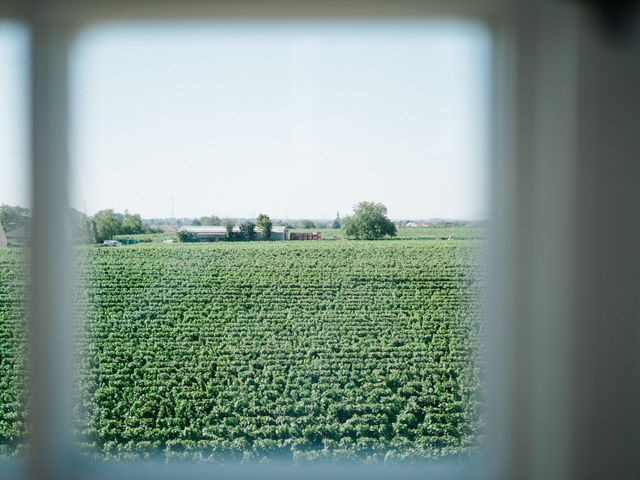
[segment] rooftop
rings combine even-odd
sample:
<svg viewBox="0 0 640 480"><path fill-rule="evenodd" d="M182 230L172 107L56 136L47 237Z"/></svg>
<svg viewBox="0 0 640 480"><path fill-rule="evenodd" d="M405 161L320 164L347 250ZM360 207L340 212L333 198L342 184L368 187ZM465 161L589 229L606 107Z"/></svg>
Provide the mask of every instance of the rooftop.
<svg viewBox="0 0 640 480"><path fill-rule="evenodd" d="M183 226L178 230L196 233L211 234L226 234L226 226ZM286 231L287 227L285 226L272 226L272 233L282 233ZM233 229L234 232L239 232L240 230L239 226L234 226ZM261 228L256 226L255 231L257 232L261 232Z"/></svg>

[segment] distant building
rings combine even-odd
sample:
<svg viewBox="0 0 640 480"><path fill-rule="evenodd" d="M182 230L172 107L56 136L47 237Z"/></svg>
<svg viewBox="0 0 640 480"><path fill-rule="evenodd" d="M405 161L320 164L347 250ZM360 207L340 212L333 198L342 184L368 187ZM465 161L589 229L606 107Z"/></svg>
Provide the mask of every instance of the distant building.
<svg viewBox="0 0 640 480"><path fill-rule="evenodd" d="M177 230L175 225L164 224L156 225L158 226L156 227L161 229L163 233L175 233Z"/></svg>
<svg viewBox="0 0 640 480"><path fill-rule="evenodd" d="M31 234L29 225L25 225L16 228L10 231L6 232L6 238L7 244L12 245L16 245L23 246L28 244L30 239Z"/></svg>
<svg viewBox="0 0 640 480"><path fill-rule="evenodd" d="M0 225L0 248L7 248L8 244L7 239L5 233L1 224Z"/></svg>
<svg viewBox="0 0 640 480"><path fill-rule="evenodd" d="M226 227L222 226L184 226L179 229L179 231L190 232L196 234L201 241L223 241L226 237ZM273 226L271 233L271 240L288 240L288 227L284 226ZM257 239L260 239L262 231L258 226L255 229ZM238 226L234 226L232 231L236 234L240 234L240 229Z"/></svg>
<svg viewBox="0 0 640 480"><path fill-rule="evenodd" d="M271 240L287 240L288 238L288 227L284 226L273 226L271 232ZM256 231L260 234L262 230L258 227L256 227Z"/></svg>
<svg viewBox="0 0 640 480"><path fill-rule="evenodd" d="M290 233L290 240L320 240L322 239L321 234L321 232L317 231L313 231L315 232L294 232Z"/></svg>

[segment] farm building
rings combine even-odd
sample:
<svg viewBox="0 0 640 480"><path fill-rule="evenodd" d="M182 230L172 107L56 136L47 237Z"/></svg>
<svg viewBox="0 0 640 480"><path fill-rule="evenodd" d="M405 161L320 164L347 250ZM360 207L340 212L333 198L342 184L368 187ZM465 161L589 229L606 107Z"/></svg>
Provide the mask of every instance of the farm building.
<svg viewBox="0 0 640 480"><path fill-rule="evenodd" d="M315 231L313 232L294 232L290 233L290 240L320 240L322 239L321 234L321 232Z"/></svg>
<svg viewBox="0 0 640 480"><path fill-rule="evenodd" d="M179 230L193 233L197 235L201 241L221 241L225 239L226 235L226 228L223 226L182 226ZM285 226L272 226L271 240L287 240L288 228ZM258 227L255 228L258 240L261 238L261 229ZM240 233L240 228L234 225L233 232L237 234Z"/></svg>
<svg viewBox="0 0 640 480"><path fill-rule="evenodd" d="M6 236L3 229L2 224L0 224L0 248L6 248L7 246L8 245Z"/></svg>
<svg viewBox="0 0 640 480"><path fill-rule="evenodd" d="M284 226L273 226L272 228L271 235L271 239L274 240L287 240L288 238L288 227ZM256 231L260 232L260 228L257 228Z"/></svg>
<svg viewBox="0 0 640 480"><path fill-rule="evenodd" d="M31 234L29 225L24 225L11 230L6 232L6 239L8 244L13 245L21 245L23 246L29 244L30 234Z"/></svg>

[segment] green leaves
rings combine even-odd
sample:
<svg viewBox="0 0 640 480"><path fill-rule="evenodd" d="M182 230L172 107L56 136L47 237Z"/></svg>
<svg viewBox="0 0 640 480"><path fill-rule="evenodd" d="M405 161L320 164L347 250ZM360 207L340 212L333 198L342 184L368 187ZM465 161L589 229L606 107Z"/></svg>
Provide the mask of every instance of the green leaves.
<svg viewBox="0 0 640 480"><path fill-rule="evenodd" d="M399 462L469 453L475 446L481 423L480 374L480 312L482 274L478 264L477 242L401 242L288 242L146 245L117 249L85 248L80 251L82 289L76 306L86 318L77 338L82 361L79 379L78 416L79 441L88 455L108 459L145 458L150 455L202 461L262 461L273 458L303 461L338 459ZM24 430L21 382L20 330L24 317L21 266L15 250L0 253L0 451L17 451Z"/></svg>
<svg viewBox="0 0 640 480"><path fill-rule="evenodd" d="M387 209L383 204L371 202L360 202L354 208L353 216L345 217L343 221L343 226L347 237L356 239L373 240L377 240L387 236L396 236L397 230L395 225L387 216Z"/></svg>

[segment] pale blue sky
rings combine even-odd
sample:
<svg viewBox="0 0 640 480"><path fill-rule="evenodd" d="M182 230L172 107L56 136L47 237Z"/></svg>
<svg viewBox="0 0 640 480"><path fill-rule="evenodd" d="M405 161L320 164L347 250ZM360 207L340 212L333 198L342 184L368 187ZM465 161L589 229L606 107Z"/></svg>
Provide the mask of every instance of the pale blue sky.
<svg viewBox="0 0 640 480"><path fill-rule="evenodd" d="M28 162L27 113L29 109L27 101L28 86L26 73L28 68L27 53L28 45L25 31L16 25L0 22L0 203L27 205L29 201L28 178Z"/></svg>
<svg viewBox="0 0 640 480"><path fill-rule="evenodd" d="M205 23L194 25L108 24L83 31L73 49L71 66L72 92L70 151L74 167L72 204L91 214L102 208L127 209L147 217L169 217L173 195L176 216L254 216L261 211L279 218L332 218L338 210L345 215L360 199L384 202L392 218L479 217L486 211L489 45L488 33L480 28L463 22L402 22L364 23ZM0 163L10 163L22 150L0 147ZM20 197L3 181L0 185L0 203ZM11 89L0 87L0 106L15 95ZM14 71L0 65L0 74ZM11 119L0 116L1 124Z"/></svg>

